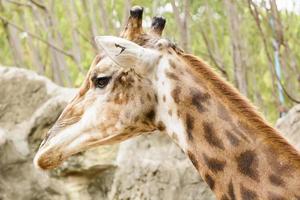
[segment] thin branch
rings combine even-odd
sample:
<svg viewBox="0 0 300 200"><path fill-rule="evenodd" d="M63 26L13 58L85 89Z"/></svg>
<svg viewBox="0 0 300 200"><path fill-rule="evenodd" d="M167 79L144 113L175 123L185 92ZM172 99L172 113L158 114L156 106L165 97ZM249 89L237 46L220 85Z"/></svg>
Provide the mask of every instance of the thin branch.
<svg viewBox="0 0 300 200"><path fill-rule="evenodd" d="M64 54L64 55L69 57L74 60L74 56L71 54L60 48L55 45L50 43L42 38L30 32L25 31L24 29L17 25L9 21L9 20L2 16L0 16L0 18L4 23L8 23L9 24L13 27L19 30L20 31L25 32L30 36L42 42L56 50L61 53Z"/></svg>
<svg viewBox="0 0 300 200"><path fill-rule="evenodd" d="M43 5L42 4L35 1L35 0L31 0L29 1L37 7L45 11L47 11L47 8Z"/></svg>
<svg viewBox="0 0 300 200"><path fill-rule="evenodd" d="M271 65L273 65L272 62L273 64L272 58L269 52L267 41L265 37L265 35L261 26L261 23L259 18L259 14L257 8L253 2L251 1L253 0L248 0L248 5L250 12L254 19L258 28L262 40L264 45L263 44L268 60L270 64L271 62ZM254 8L254 11L251 7L251 4ZM274 73L273 69L272 72L273 73Z"/></svg>
<svg viewBox="0 0 300 200"><path fill-rule="evenodd" d="M252 1L253 0L248 0L248 6L251 13L254 18L258 28L261 35L261 37L263 41L264 47L268 60L269 61L272 74L273 74L282 88L287 97L292 101L296 103L300 103L300 101L292 97L288 92L284 86L282 82L278 76L274 71L274 66L272 60L272 58L270 54L267 46L267 42L265 38L265 36L262 29L258 15L258 12L256 6ZM254 11L251 7L251 4L254 8Z"/></svg>
<svg viewBox="0 0 300 200"><path fill-rule="evenodd" d="M219 70L220 70L224 77L228 80L229 78L227 73L225 69L219 65L219 64L212 52L210 47L209 42L207 37L201 28L199 28L200 30L200 32L206 45L208 53L209 56L217 68Z"/></svg>
<svg viewBox="0 0 300 200"><path fill-rule="evenodd" d="M300 100L298 100L291 96L287 90L284 86L282 82L276 73L276 78L281 87L288 98L292 101L298 104L300 104Z"/></svg>
<svg viewBox="0 0 300 200"><path fill-rule="evenodd" d="M261 22L259 18L259 14L256 6L253 2L252 0L249 0L247 1L249 10L252 16L253 17L259 31L261 38L263 42L263 47L266 54L268 63L269 65L269 69L271 73L272 83L272 89L274 94L276 93L275 90L274 86L275 84L275 79L274 77L276 76L273 68L273 63L272 58L269 52L267 41L265 37L265 35L261 26ZM276 101L275 99L277 105L280 105L277 98L276 97ZM254 9L251 8L252 5Z"/></svg>
<svg viewBox="0 0 300 200"><path fill-rule="evenodd" d="M207 48L206 48L208 53L203 53L201 54L205 55L211 59L215 66L222 74L225 78L225 79L229 80L229 77L227 71L226 71L222 61L216 57L212 51L211 47L209 43L209 41L202 28L200 27L202 26L197 26L197 27L201 34L205 44ZM191 18L192 22L196 23L196 21Z"/></svg>
<svg viewBox="0 0 300 200"><path fill-rule="evenodd" d="M88 36L84 35L78 28L75 28L75 31L85 40L93 47L96 48L95 44L93 43L95 42L91 42L93 41L89 39Z"/></svg>

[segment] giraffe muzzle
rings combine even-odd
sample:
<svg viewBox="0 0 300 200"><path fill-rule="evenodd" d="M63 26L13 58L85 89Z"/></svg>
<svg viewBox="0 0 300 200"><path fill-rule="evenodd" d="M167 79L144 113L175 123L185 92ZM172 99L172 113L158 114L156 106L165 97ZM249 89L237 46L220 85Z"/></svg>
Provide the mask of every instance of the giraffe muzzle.
<svg viewBox="0 0 300 200"><path fill-rule="evenodd" d="M69 145L79 137L80 133L78 132L72 132L75 134L71 134L73 133L69 131L64 133L64 129L61 129L54 126L54 127L51 128L42 142L34 158L34 164L37 168L41 169L46 170L54 168L58 166L68 157L72 154L75 154L72 152L64 150L69 146L67 145Z"/></svg>
<svg viewBox="0 0 300 200"><path fill-rule="evenodd" d="M65 160L69 157L79 152L85 151L85 150L89 149L92 144L98 141L98 139L91 136L92 134L81 129L80 128L81 124L77 125L66 128L62 129L55 128L50 130L46 137L41 144L39 149L34 158L34 164L36 168L44 170L52 169L57 167Z"/></svg>
<svg viewBox="0 0 300 200"><path fill-rule="evenodd" d="M34 159L34 163L35 167L39 168L40 169L45 170L52 169L60 165L63 161L64 160L63 155L60 151L51 151L49 152L44 152L40 153L38 152L35 157Z"/></svg>

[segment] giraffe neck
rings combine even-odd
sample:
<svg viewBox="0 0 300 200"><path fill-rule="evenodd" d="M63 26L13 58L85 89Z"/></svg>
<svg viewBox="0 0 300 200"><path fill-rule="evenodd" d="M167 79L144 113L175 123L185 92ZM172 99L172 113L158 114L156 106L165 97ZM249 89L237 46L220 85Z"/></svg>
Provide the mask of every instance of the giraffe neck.
<svg viewBox="0 0 300 200"><path fill-rule="evenodd" d="M181 57L175 58L161 61L156 74L156 83L158 90L158 105L157 110L158 114L157 123L164 123L166 131L179 145L189 157L195 167L206 182L215 193L218 199L224 200L247 199L300 199L300 158L298 153L273 129L256 113L248 102L238 95L236 91L199 60L191 60L187 61ZM197 64L197 70L189 65ZM193 57L189 59L197 59Z"/></svg>

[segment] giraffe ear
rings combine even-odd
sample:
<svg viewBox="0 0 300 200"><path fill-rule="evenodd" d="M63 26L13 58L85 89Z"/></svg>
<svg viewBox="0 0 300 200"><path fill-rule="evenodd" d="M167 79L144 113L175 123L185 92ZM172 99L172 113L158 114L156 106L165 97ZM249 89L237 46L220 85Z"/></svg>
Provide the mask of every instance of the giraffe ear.
<svg viewBox="0 0 300 200"><path fill-rule="evenodd" d="M101 50L108 56L118 65L124 68L133 68L138 71L142 66L147 66L153 62L153 58L157 57L158 53L153 50L149 49L147 49L137 44L126 39L112 36L98 36L95 38L98 48Z"/></svg>

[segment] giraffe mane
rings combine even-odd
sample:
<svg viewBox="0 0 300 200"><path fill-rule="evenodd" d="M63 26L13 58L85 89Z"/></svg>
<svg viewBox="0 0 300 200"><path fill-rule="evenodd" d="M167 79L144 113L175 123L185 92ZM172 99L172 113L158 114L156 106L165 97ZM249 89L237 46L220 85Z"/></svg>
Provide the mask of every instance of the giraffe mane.
<svg viewBox="0 0 300 200"><path fill-rule="evenodd" d="M236 88L235 88L222 77L215 72L212 67L205 62L199 58L193 55L184 53L179 53L179 56L187 63L187 67L192 70L193 74L200 79L205 80L205 83L207 83L209 88L231 108L237 114L242 118L245 123L258 132L262 134L262 142L271 145L279 154L284 156L288 159L292 160L296 167L299 168L300 166L300 155L298 151L284 138L280 134L277 130L270 126L249 100L248 100L240 94Z"/></svg>

